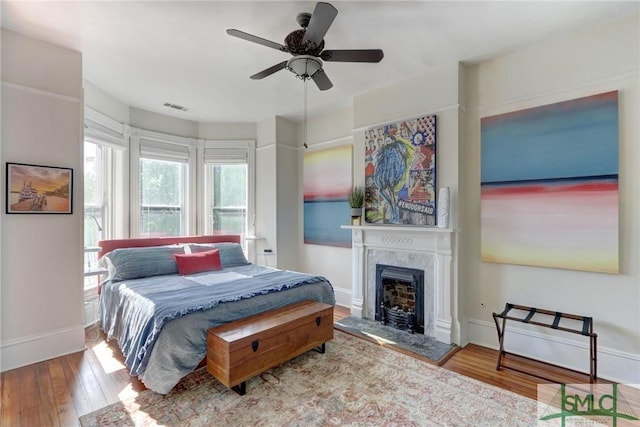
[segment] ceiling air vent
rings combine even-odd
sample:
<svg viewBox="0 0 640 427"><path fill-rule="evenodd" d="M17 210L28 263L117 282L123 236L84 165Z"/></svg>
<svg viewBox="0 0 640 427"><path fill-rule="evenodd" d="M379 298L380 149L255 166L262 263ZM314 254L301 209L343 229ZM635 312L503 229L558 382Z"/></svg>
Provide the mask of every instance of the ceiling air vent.
<svg viewBox="0 0 640 427"><path fill-rule="evenodd" d="M187 108L182 106L167 102L163 104L166 107L182 111L187 111Z"/></svg>

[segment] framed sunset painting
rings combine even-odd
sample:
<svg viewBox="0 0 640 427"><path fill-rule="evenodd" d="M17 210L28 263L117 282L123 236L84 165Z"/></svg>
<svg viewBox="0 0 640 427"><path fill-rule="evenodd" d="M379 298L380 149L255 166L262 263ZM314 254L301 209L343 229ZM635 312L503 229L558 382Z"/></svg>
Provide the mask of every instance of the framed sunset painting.
<svg viewBox="0 0 640 427"><path fill-rule="evenodd" d="M618 213L618 92L614 91L539 107L481 118L481 257L483 261L617 274L619 270Z"/></svg>
<svg viewBox="0 0 640 427"><path fill-rule="evenodd" d="M7 162L6 167L6 213L11 214L72 214L73 169L69 168L24 164Z"/></svg>

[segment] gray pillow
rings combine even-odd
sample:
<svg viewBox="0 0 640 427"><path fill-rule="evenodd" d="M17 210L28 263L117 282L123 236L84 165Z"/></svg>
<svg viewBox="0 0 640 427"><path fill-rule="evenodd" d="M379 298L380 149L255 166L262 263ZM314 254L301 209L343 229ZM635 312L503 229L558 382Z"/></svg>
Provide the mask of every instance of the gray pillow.
<svg viewBox="0 0 640 427"><path fill-rule="evenodd" d="M114 282L125 280L154 276L178 274L177 264L174 258L174 254L185 254L184 246L172 245L170 246L159 246L135 248L123 248L117 249L109 253L104 257L107 261L110 279Z"/></svg>
<svg viewBox="0 0 640 427"><path fill-rule="evenodd" d="M188 244L189 248L192 253L207 251L214 249L218 249L220 254L221 263L223 268L233 267L251 264L246 258L243 252L241 245L237 243L216 243L214 244Z"/></svg>

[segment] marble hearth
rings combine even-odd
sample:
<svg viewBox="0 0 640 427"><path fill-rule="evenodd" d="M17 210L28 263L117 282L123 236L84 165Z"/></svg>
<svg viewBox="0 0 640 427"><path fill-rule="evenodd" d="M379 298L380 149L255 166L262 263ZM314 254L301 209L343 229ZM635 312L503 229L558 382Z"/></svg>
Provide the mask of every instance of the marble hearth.
<svg viewBox="0 0 640 427"><path fill-rule="evenodd" d="M455 233L452 229L419 227L374 225L364 226L342 226L352 231L352 258L353 267L351 315L358 317L375 320L376 279L376 263L424 270L424 334L430 336L443 343L448 344L452 343L459 344L459 324L454 315L458 311L452 309L457 293L457 285L452 275Z"/></svg>

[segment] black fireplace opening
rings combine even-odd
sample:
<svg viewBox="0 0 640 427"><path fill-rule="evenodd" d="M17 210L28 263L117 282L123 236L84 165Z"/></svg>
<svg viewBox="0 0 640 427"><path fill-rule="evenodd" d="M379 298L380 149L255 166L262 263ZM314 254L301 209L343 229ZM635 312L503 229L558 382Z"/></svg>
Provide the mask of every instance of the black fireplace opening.
<svg viewBox="0 0 640 427"><path fill-rule="evenodd" d="M424 334L424 270L380 264L376 264L376 305L375 320L398 329L413 333Z"/></svg>

